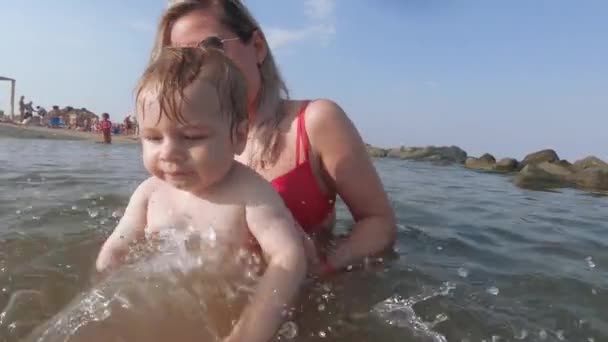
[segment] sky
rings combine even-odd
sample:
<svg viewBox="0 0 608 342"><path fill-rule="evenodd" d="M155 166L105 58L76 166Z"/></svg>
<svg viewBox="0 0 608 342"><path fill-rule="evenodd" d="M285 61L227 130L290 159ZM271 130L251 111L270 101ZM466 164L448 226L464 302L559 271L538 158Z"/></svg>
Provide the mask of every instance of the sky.
<svg viewBox="0 0 608 342"><path fill-rule="evenodd" d="M524 0L495 1L468 0L244 0L261 24L294 98L328 98L338 103L353 121L366 142L383 147L401 146L458 145L473 156L488 152L498 157L523 158L527 153L546 148L554 148L562 158L575 160L591 154L608 160L608 1ZM124 117L133 107L133 88L148 59L157 22L166 6L166 0L0 0L0 75L17 79L17 97L23 94L36 105L85 107L95 112L109 112L115 120ZM0 109L9 110L10 83L0 82Z"/></svg>

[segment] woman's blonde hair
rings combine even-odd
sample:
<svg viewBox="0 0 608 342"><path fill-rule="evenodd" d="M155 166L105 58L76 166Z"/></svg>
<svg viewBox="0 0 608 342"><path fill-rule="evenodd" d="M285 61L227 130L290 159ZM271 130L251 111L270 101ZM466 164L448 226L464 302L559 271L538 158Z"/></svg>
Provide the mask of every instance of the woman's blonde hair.
<svg viewBox="0 0 608 342"><path fill-rule="evenodd" d="M289 98L289 92L277 66L272 53L268 47L266 56L263 62L258 65L261 79L261 88L258 97L259 101L257 109L257 114L261 121L251 128L255 144L249 166L256 168L274 164L278 156L279 134L278 127L286 114L281 105L283 99ZM176 21L186 15L194 11L213 9L218 17L221 24L238 36L243 43L249 42L255 31L259 31L265 42L268 45L265 37L258 23L250 12L240 0L171 0L167 9L160 20L153 49L151 55L151 62L158 58L163 48L171 44L171 31Z"/></svg>
<svg viewBox="0 0 608 342"><path fill-rule="evenodd" d="M236 127L247 120L247 90L245 78L235 64L219 50L213 49L167 47L161 50L156 59L148 65L138 83L136 90L136 100L138 111L145 117L145 107L151 97L158 105L160 113L159 119L164 115L170 120L184 124L187 123L182 114L182 104L190 100L184 94L184 90L190 85L199 80L207 82L216 90L220 105L220 113L214 113L222 116L229 121L232 135L234 137Z"/></svg>

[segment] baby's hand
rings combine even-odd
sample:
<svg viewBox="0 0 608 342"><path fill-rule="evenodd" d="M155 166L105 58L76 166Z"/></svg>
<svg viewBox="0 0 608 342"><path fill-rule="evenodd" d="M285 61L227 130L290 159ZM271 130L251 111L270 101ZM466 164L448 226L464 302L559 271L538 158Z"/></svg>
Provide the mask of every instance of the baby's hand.
<svg viewBox="0 0 608 342"><path fill-rule="evenodd" d="M320 271L322 267L321 259L320 259L318 250L317 249L312 238L302 230L300 230L302 238L302 242L303 244L308 266L307 268L310 275L320 275Z"/></svg>
<svg viewBox="0 0 608 342"><path fill-rule="evenodd" d="M307 234L302 232L303 236L303 243L305 251L306 256L309 261L310 264L316 264L320 262L317 249L312 238Z"/></svg>

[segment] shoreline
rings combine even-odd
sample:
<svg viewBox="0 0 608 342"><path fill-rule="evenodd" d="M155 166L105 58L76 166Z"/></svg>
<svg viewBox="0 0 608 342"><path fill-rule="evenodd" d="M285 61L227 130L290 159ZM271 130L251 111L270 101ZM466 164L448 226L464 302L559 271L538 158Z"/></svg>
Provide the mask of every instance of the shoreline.
<svg viewBox="0 0 608 342"><path fill-rule="evenodd" d="M51 128L39 126L27 126L4 122L0 122L0 137L7 137L21 139L40 139L63 140L79 140L96 142L100 142L103 140L102 135L98 133L77 131L61 128ZM139 138L134 135L127 136L123 135L112 135L112 144L135 144L139 143Z"/></svg>

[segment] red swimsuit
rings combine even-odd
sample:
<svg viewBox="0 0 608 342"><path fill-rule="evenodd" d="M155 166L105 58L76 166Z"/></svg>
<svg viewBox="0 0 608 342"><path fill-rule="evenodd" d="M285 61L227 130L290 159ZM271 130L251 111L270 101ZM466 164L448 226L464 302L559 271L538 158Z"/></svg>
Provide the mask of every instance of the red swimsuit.
<svg viewBox="0 0 608 342"><path fill-rule="evenodd" d="M296 141L296 164L295 168L286 173L274 179L271 183L274 188L281 196L297 222L300 224L304 231L310 234L334 211L335 196L331 197L324 194L318 184L313 172L309 157L309 143L305 125L305 118L304 114L308 104L307 101L302 107L297 119L298 123ZM301 146L306 153L305 160L300 164L300 150Z"/></svg>

